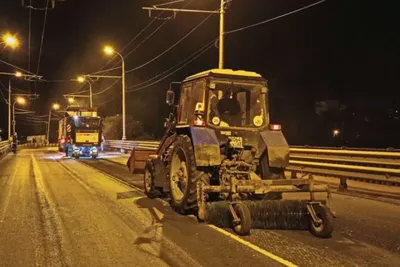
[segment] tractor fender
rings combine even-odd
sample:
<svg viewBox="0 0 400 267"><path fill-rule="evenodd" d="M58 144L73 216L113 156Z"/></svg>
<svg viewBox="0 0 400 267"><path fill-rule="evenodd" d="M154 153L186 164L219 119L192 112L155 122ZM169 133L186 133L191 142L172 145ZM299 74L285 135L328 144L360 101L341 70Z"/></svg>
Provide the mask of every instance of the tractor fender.
<svg viewBox="0 0 400 267"><path fill-rule="evenodd" d="M260 133L260 138L257 153L255 157L260 158L263 153L267 151L269 163L270 167L282 168L286 168L289 164L289 153L290 151L289 146L282 132L280 131L273 131L267 130Z"/></svg>
<svg viewBox="0 0 400 267"><path fill-rule="evenodd" d="M194 126L190 126L190 133L195 156L196 166L217 166L221 164L220 147L215 131L212 129Z"/></svg>

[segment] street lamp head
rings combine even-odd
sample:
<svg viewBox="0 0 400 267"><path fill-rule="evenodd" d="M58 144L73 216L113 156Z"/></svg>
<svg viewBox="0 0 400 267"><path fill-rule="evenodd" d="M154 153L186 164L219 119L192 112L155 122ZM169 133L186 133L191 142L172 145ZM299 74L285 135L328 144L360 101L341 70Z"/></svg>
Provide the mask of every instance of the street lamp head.
<svg viewBox="0 0 400 267"><path fill-rule="evenodd" d="M68 97L68 102L70 103L74 103L74 98L70 97L69 99Z"/></svg>
<svg viewBox="0 0 400 267"><path fill-rule="evenodd" d="M115 51L114 50L111 46L105 46L104 49L104 53L108 55L113 55Z"/></svg>
<svg viewBox="0 0 400 267"><path fill-rule="evenodd" d="M17 77L22 77L22 73L18 71L15 73L16 78Z"/></svg>
<svg viewBox="0 0 400 267"><path fill-rule="evenodd" d="M60 107L61 106L57 103L55 103L54 105L53 103L53 108L54 110L58 110Z"/></svg>
<svg viewBox="0 0 400 267"><path fill-rule="evenodd" d="M77 79L78 82L81 83L85 82L86 79L85 76L78 76Z"/></svg>
<svg viewBox="0 0 400 267"><path fill-rule="evenodd" d="M333 132L333 136L338 136L340 132L338 129L334 129Z"/></svg>
<svg viewBox="0 0 400 267"><path fill-rule="evenodd" d="M2 36L2 41L5 43L6 47L11 47L13 49L17 48L19 46L19 42L17 38L9 33L7 33Z"/></svg>
<svg viewBox="0 0 400 267"><path fill-rule="evenodd" d="M17 103L21 104L22 105L26 103L26 102L25 98L21 97L18 97L17 99Z"/></svg>

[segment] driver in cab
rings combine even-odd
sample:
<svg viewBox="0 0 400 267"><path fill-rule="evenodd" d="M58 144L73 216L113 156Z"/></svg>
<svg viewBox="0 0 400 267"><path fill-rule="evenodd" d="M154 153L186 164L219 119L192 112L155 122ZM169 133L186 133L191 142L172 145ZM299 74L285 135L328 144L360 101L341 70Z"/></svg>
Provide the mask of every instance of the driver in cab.
<svg viewBox="0 0 400 267"><path fill-rule="evenodd" d="M225 94L219 101L215 93L214 92L210 99L211 111L210 115L212 120L215 117L219 117L221 121L218 125L223 126L240 126L242 118L241 113L241 106L237 98L236 93ZM214 124L218 124L218 123L213 122Z"/></svg>

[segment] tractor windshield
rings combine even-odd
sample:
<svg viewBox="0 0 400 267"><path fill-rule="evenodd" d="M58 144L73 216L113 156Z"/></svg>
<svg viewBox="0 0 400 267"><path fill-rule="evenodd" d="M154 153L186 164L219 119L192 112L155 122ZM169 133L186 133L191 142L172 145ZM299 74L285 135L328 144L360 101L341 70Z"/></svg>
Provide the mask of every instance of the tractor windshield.
<svg viewBox="0 0 400 267"><path fill-rule="evenodd" d="M209 99L208 120L210 124L219 127L250 127L258 128L266 125L266 99L266 94L262 92L262 88L265 88L265 85L258 83L251 83L224 81L215 81L209 91Z"/></svg>

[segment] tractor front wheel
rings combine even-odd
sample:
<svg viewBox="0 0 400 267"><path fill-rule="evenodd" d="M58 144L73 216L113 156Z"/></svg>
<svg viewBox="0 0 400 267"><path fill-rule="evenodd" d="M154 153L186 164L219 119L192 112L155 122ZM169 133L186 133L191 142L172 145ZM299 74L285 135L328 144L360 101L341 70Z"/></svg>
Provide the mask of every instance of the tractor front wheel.
<svg viewBox="0 0 400 267"><path fill-rule="evenodd" d="M155 161L154 163L151 159L147 161L145 169L144 178L144 191L147 197L150 198L158 198L162 196L162 191L161 189L156 187L154 181L157 174L156 170Z"/></svg>
<svg viewBox="0 0 400 267"><path fill-rule="evenodd" d="M172 153L170 164L169 182L171 199L171 205L173 209L182 214L194 212L197 208L197 182L203 173L198 171L197 172L194 153L191 140L188 135L179 135L173 145L174 147Z"/></svg>

